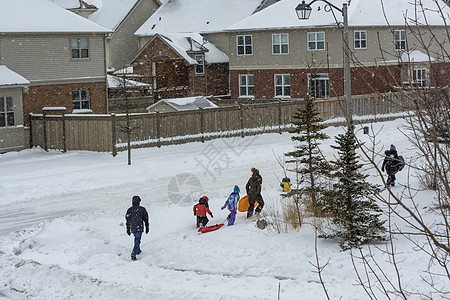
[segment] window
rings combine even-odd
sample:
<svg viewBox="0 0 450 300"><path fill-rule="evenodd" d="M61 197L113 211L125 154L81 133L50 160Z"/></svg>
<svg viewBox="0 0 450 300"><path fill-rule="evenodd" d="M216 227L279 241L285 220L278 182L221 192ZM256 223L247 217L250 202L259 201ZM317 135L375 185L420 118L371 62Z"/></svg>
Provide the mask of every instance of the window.
<svg viewBox="0 0 450 300"><path fill-rule="evenodd" d="M71 45L72 59L84 59L89 58L88 39L87 37L82 37L80 38L72 38L71 41Z"/></svg>
<svg viewBox="0 0 450 300"><path fill-rule="evenodd" d="M238 36L237 37L237 54L240 55L252 55L253 51L252 50L252 36L250 35L240 35Z"/></svg>
<svg viewBox="0 0 450 300"><path fill-rule="evenodd" d="M0 97L0 127L10 127L14 126L15 123L14 118L14 109L13 98L11 97Z"/></svg>
<svg viewBox="0 0 450 300"><path fill-rule="evenodd" d="M414 69L413 72L413 81L418 84L419 87L425 87L427 86L426 77L426 69Z"/></svg>
<svg viewBox="0 0 450 300"><path fill-rule="evenodd" d="M290 97L290 75L288 74L276 74L274 79L275 83L275 96L278 97Z"/></svg>
<svg viewBox="0 0 450 300"><path fill-rule="evenodd" d="M406 48L406 34L405 30L395 30L394 33L394 37L395 41L394 42L396 51L397 50L405 50Z"/></svg>
<svg viewBox="0 0 450 300"><path fill-rule="evenodd" d="M198 74L204 74L204 55L202 54L198 54L200 55L195 55L195 59L197 62L196 68L195 69L195 73Z"/></svg>
<svg viewBox="0 0 450 300"><path fill-rule="evenodd" d="M72 91L73 109L90 109L90 99L89 90L85 89L87 90L76 90Z"/></svg>
<svg viewBox="0 0 450 300"><path fill-rule="evenodd" d="M288 54L289 52L289 37L287 33L283 33L281 34L273 34L272 37L272 53L275 54Z"/></svg>
<svg viewBox="0 0 450 300"><path fill-rule="evenodd" d="M253 97L254 95L254 76L251 74L248 74L244 75L239 75L239 96L242 97Z"/></svg>
<svg viewBox="0 0 450 300"><path fill-rule="evenodd" d="M364 29L363 31L354 31L354 48L357 49L366 49L367 47L367 33Z"/></svg>
<svg viewBox="0 0 450 300"><path fill-rule="evenodd" d="M329 79L328 74L309 74L309 89L311 93L311 97L316 98L328 98L329 96Z"/></svg>
<svg viewBox="0 0 450 300"><path fill-rule="evenodd" d="M307 34L308 46L308 50L324 50L325 48L325 33L323 32L308 32Z"/></svg>

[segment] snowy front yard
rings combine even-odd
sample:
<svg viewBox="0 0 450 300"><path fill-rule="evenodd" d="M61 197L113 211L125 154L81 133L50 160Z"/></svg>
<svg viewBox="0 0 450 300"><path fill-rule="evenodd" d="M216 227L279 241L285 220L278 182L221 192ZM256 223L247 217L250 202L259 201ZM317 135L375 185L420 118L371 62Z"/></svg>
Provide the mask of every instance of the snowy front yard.
<svg viewBox="0 0 450 300"><path fill-rule="evenodd" d="M245 195L245 185L250 175L250 167L258 167L263 178L262 194L268 207L280 207L280 180L284 175L275 157L293 149L289 134L266 134L260 136L214 140L207 142L147 149L133 150L132 165L127 167L126 153L120 153L116 158L104 153L74 152L67 153L53 152L46 153L38 149L0 155L0 198L0 299L277 299L280 287L280 299L326 299L316 268L315 232L312 226L306 224L297 231L279 234L269 229L259 230L253 221L247 221L244 213L239 213L235 225L202 235L196 232L192 207L201 195L207 195L214 217L209 224L222 223L229 212L220 209L236 183L241 187L241 196ZM317 240L317 254L322 265L330 260L322 275L331 299L369 299L357 281L349 252L341 252L335 241ZM402 280L407 289L416 290L427 288L421 278L428 265L428 258L421 252L415 251L411 243L402 237L394 239ZM150 233L142 238L142 253L134 263L130 258L133 239L126 235L124 215L133 195L139 195L150 216ZM373 124L381 133L382 144L386 147L393 143L405 158L415 153L408 141L398 130L403 124L402 120ZM395 277L392 266L382 252L371 247L375 257L391 279ZM342 128L332 127L325 130L332 138L323 146L329 157L335 153L328 147ZM432 194L425 192L417 195L417 202L424 206L429 205ZM402 191L402 185L407 183L407 171L398 174L398 193ZM372 169L367 169L371 182L382 184ZM359 129L357 136L362 139L366 138ZM385 244L377 244L378 248L385 249ZM357 268L362 268L361 262L356 261Z"/></svg>

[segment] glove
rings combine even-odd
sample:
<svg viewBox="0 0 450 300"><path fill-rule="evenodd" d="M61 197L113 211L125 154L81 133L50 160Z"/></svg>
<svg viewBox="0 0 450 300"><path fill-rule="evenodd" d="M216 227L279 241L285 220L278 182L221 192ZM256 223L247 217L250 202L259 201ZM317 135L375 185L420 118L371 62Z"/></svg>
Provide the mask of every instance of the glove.
<svg viewBox="0 0 450 300"><path fill-rule="evenodd" d="M150 228L146 227L145 232L147 235L149 233L149 229Z"/></svg>
<svg viewBox="0 0 450 300"><path fill-rule="evenodd" d="M131 234L131 233L130 229L127 229L127 235L130 236Z"/></svg>
<svg viewBox="0 0 450 300"><path fill-rule="evenodd" d="M220 210L224 210L225 206L224 206L220 208L222 209Z"/></svg>
<svg viewBox="0 0 450 300"><path fill-rule="evenodd" d="M194 216L196 216L196 212L194 210Z"/></svg>
<svg viewBox="0 0 450 300"><path fill-rule="evenodd" d="M210 214L211 218L215 218L214 217L212 213Z"/></svg>

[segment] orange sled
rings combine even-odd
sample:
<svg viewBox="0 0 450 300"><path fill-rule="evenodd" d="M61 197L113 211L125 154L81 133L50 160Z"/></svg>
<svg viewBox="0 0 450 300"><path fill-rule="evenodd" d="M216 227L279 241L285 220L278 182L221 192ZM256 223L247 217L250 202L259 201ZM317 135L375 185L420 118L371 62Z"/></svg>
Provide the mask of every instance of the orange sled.
<svg viewBox="0 0 450 300"><path fill-rule="evenodd" d="M238 211L241 212L247 212L249 207L248 196L249 195L247 195L240 199L240 201L238 203ZM257 201L256 203L255 201L255 208L258 204Z"/></svg>

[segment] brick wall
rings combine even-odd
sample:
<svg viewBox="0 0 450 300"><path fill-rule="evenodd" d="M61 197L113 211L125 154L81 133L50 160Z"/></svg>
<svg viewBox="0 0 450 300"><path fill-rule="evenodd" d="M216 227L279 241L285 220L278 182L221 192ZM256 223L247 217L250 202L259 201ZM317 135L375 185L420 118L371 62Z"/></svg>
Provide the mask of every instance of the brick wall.
<svg viewBox="0 0 450 300"><path fill-rule="evenodd" d="M205 70L205 74L195 75L195 66L191 65L187 65L185 60L176 52L158 37L150 42L141 52L134 64L134 73L142 76L140 81L153 84L152 71L152 58L160 56L167 57L167 59L162 59L154 60L156 65L157 87L158 96L162 98L174 97L176 95L190 96L201 95L221 95L228 94L229 87L228 72L229 72L228 63L224 64L207 64Z"/></svg>
<svg viewBox="0 0 450 300"><path fill-rule="evenodd" d="M95 113L100 114L107 113L106 98L106 82L93 82L88 83L84 83L62 84L52 85L30 86L28 93L23 93L23 107L25 124L28 125L28 113L42 113L42 107L67 107L67 113L71 113L73 105L72 102L72 91L75 90L88 89L90 96L90 109Z"/></svg>
<svg viewBox="0 0 450 300"><path fill-rule="evenodd" d="M328 73L330 86L330 97L344 96L343 68L339 69L292 69L258 70L234 70L230 71L230 79L231 99L239 99L239 74L254 74L255 99L274 99L275 95L274 78L274 74L290 74L291 98L303 98L307 92L308 86L308 74L313 73ZM351 72L352 82L352 94L357 95L368 94L376 92L387 92L391 90L391 85L400 85L400 70L398 66L386 66L382 67L352 68Z"/></svg>

